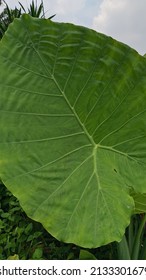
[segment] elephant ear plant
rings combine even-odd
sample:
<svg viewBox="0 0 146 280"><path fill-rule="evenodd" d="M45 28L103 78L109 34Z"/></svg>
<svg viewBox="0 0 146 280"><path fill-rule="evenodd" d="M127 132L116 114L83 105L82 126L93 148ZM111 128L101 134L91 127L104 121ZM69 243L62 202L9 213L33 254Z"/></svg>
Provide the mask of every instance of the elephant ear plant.
<svg viewBox="0 0 146 280"><path fill-rule="evenodd" d="M66 23L55 23L45 19L32 18L24 14L21 19L15 19L0 42L0 178L9 190L17 197L28 216L37 221L42 223L46 230L59 240L73 243L86 248L94 248L115 241L121 241L135 208L135 202L131 193L141 195L146 192L146 59L129 47L111 38L87 28Z"/></svg>

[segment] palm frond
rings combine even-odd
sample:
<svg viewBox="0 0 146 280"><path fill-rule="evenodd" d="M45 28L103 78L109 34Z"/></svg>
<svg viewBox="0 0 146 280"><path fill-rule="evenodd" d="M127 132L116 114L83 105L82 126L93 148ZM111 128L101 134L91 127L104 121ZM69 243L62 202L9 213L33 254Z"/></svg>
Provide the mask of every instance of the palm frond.
<svg viewBox="0 0 146 280"><path fill-rule="evenodd" d="M26 12L26 11L24 7L21 2L18 1L19 4L24 12L25 14Z"/></svg>

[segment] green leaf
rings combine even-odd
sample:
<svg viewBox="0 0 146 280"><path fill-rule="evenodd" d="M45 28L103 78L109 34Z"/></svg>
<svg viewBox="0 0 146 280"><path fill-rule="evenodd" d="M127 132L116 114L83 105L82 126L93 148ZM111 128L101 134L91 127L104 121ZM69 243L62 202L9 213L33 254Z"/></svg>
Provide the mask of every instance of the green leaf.
<svg viewBox="0 0 146 280"><path fill-rule="evenodd" d="M19 260L19 256L16 254L12 255L14 256L10 256L6 259L9 260Z"/></svg>
<svg viewBox="0 0 146 280"><path fill-rule="evenodd" d="M80 251L79 260L97 260L97 259L93 254L86 250L81 249Z"/></svg>
<svg viewBox="0 0 146 280"><path fill-rule="evenodd" d="M27 13L25 8L24 7L21 2L18 1L18 2L22 9L24 13Z"/></svg>
<svg viewBox="0 0 146 280"><path fill-rule="evenodd" d="M21 19L16 19L10 26L0 43L0 132L0 177L9 190L17 197L28 216L37 221L41 222L48 232L61 241L72 243L88 248L97 247L113 241L120 241L126 228L130 222L130 217L134 210L134 200L130 195L131 189L137 193L146 193L146 64L146 60L130 47L102 34L86 28L64 23L54 23L48 20L32 18L24 14Z"/></svg>
<svg viewBox="0 0 146 280"><path fill-rule="evenodd" d="M134 212L135 214L146 213L146 193L141 193L143 194L139 193L133 193L131 194L133 198L135 203L135 207Z"/></svg>
<svg viewBox="0 0 146 280"><path fill-rule="evenodd" d="M39 248L36 248L33 254L32 259L35 260L40 260L42 258L43 254L43 250L40 246Z"/></svg>
<svg viewBox="0 0 146 280"><path fill-rule="evenodd" d="M32 231L33 227L33 224L31 223L29 223L25 229L25 233L28 234Z"/></svg>

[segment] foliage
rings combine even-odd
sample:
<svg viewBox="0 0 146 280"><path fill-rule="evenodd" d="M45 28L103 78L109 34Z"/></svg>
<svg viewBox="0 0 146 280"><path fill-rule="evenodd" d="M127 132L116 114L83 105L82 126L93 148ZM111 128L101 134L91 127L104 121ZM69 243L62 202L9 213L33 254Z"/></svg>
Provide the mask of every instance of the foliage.
<svg viewBox="0 0 146 280"><path fill-rule="evenodd" d="M28 7L28 11L27 12L23 5L19 2L20 5L24 13L28 13L29 14L33 17L37 17L40 18L44 17L44 15L43 10L44 10L43 6L43 2L41 2L41 3L38 8L37 5L36 6L33 0L32 3L31 2L29 9Z"/></svg>
<svg viewBox="0 0 146 280"><path fill-rule="evenodd" d="M0 15L0 38L2 38L10 23L13 23L11 22L15 19L13 18L19 18L21 15L21 9L17 9L16 6L14 10L13 8L13 10L8 7L8 5L6 5L6 7Z"/></svg>
<svg viewBox="0 0 146 280"><path fill-rule="evenodd" d="M60 24L45 20L39 20L25 15L10 26L9 30L1 42L0 49L0 59L1 75L0 79L1 121L0 127L1 133L0 147L1 159L1 179L18 199L29 217L40 222L53 236L62 241L79 245L86 248L92 248L115 241L120 241L134 211L135 203L132 193L141 194L146 193L146 181L145 172L146 156L145 152L146 104L146 60L134 50L104 35L85 28L68 24Z"/></svg>
<svg viewBox="0 0 146 280"><path fill-rule="evenodd" d="M20 18L20 16L24 13L30 14L32 17L45 18L45 16L43 2L38 6L37 7L37 3L35 4L33 0L27 10L24 7L21 2L18 2L21 8L18 9L16 6L15 9L11 9L5 1L4 2L6 6L4 10L0 15L0 38L2 38L8 27L10 23L12 23L15 18ZM53 15L48 18L51 19L56 15Z"/></svg>
<svg viewBox="0 0 146 280"><path fill-rule="evenodd" d="M43 0L39 6L37 6L37 1L35 5L34 0L32 0L32 3L31 3L29 8L26 10L20 1L19 3L24 13L31 15L33 17L41 18L45 18L45 14L44 9ZM53 15L48 18L48 19L52 19L55 15Z"/></svg>
<svg viewBox="0 0 146 280"><path fill-rule="evenodd" d="M140 215L136 215L132 216L131 221L129 226L126 230L126 232L121 241L118 245L117 243L117 249L118 259L131 260L146 259L146 242L145 238L146 236L145 232L146 214L142 214Z"/></svg>
<svg viewBox="0 0 146 280"><path fill-rule="evenodd" d="M71 244L67 245L57 241L53 237L48 234L40 224L35 222L28 218L24 212L19 204L18 200L4 187L4 185L0 184L0 199L1 203L0 208L0 236L1 234L0 243L0 259L62 259L66 259L71 252L74 258L79 254L79 249L75 248L75 246Z"/></svg>

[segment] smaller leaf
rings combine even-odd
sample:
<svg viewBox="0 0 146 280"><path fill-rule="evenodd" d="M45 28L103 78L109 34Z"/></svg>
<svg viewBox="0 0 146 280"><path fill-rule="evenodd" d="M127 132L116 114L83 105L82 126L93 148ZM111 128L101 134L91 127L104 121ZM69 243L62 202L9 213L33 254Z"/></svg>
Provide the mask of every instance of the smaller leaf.
<svg viewBox="0 0 146 280"><path fill-rule="evenodd" d="M6 5L7 13L9 21L12 22L13 18L12 19L12 14L11 10L10 10L8 5Z"/></svg>
<svg viewBox="0 0 146 280"><path fill-rule="evenodd" d="M79 256L79 260L97 260L95 256L93 254L86 250L81 249L80 252Z"/></svg>
<svg viewBox="0 0 146 280"><path fill-rule="evenodd" d="M18 1L19 4L24 12L25 14L26 12L26 11L24 7L21 2Z"/></svg>
<svg viewBox="0 0 146 280"><path fill-rule="evenodd" d="M72 252L68 255L67 260L74 260L75 258L74 253Z"/></svg>
<svg viewBox="0 0 146 280"><path fill-rule="evenodd" d="M33 237L34 239L37 238L42 235L42 232L38 232L40 231L36 232L33 234Z"/></svg>
<svg viewBox="0 0 146 280"><path fill-rule="evenodd" d="M133 192L132 194L131 194L134 200L135 205L134 214L146 213L146 193L144 193L142 194Z"/></svg>
<svg viewBox="0 0 146 280"><path fill-rule="evenodd" d="M1 214L1 217L4 218L9 218L10 214L9 213L5 213L5 212Z"/></svg>
<svg viewBox="0 0 146 280"><path fill-rule="evenodd" d="M36 248L33 254L32 259L37 260L41 259L43 254L43 249L41 248Z"/></svg>
<svg viewBox="0 0 146 280"><path fill-rule="evenodd" d="M27 242L32 241L34 239L33 235L29 235L27 239Z"/></svg>
<svg viewBox="0 0 146 280"><path fill-rule="evenodd" d="M51 16L47 19L51 19L50 20L56 16L56 14L55 14Z"/></svg>
<svg viewBox="0 0 146 280"><path fill-rule="evenodd" d="M33 226L31 222L30 225L29 223L25 230L26 235L27 234L32 231Z"/></svg>
<svg viewBox="0 0 146 280"><path fill-rule="evenodd" d="M9 260L19 260L19 255L15 254L12 256L10 256L6 259Z"/></svg>
<svg viewBox="0 0 146 280"><path fill-rule="evenodd" d="M36 9L36 16L39 17L40 17L41 14L43 10L43 3L41 3L38 9L37 11Z"/></svg>

